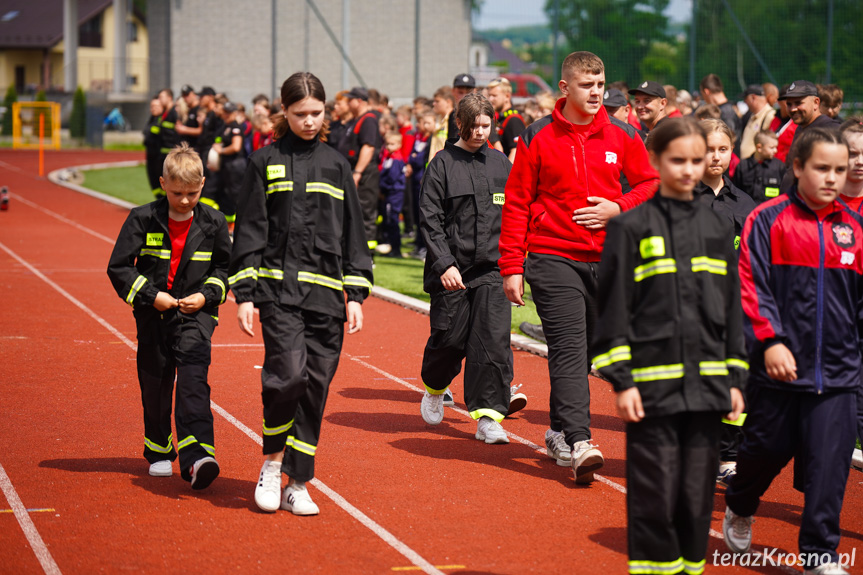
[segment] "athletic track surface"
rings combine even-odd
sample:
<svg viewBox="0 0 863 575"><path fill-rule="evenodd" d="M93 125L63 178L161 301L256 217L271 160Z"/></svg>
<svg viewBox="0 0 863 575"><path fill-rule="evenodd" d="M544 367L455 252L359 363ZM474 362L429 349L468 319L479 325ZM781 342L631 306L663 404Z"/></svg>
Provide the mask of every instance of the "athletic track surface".
<svg viewBox="0 0 863 575"><path fill-rule="evenodd" d="M607 459L600 478L591 486L575 486L570 469L557 466L540 448L547 425L548 376L545 358L515 351L515 380L529 396L528 408L503 423L512 443L489 446L474 439L475 424L463 409L461 379L454 384L458 408L448 408L442 425L428 427L419 416L421 355L428 331L428 317L373 297L365 302L365 330L346 339L339 369L332 384L311 494L322 510L317 518L261 513L252 498L260 466L260 368L264 354L258 324L254 340L240 333L232 300L221 307L221 326L216 330L210 376L220 477L205 491L193 492L175 470L172 478L150 478L144 458L140 398L135 372L135 327L130 309L113 291L104 270L127 210L55 185L38 177L36 152L0 151L0 182L12 193L9 212L0 212L0 482L0 573L300 573L595 574L626 573L624 425L615 415L610 385L591 379L594 438ZM770 488L756 518L753 549L795 553L803 496L792 489L789 467ZM863 562L863 475L852 470L842 515L843 537L840 550ZM712 551L726 552L720 533L724 499L717 495L706 573L796 573L802 568L712 566ZM46 171L77 165L140 159L141 154L66 151L47 154Z"/></svg>

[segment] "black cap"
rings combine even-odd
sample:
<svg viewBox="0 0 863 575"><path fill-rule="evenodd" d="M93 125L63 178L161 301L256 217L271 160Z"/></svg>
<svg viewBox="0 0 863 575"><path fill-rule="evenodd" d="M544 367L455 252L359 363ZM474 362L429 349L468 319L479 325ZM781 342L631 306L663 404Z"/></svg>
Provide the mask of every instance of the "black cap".
<svg viewBox="0 0 863 575"><path fill-rule="evenodd" d="M603 104L605 106L616 108L624 106L628 103L626 96L619 90L614 88L610 88L604 93Z"/></svg>
<svg viewBox="0 0 863 575"><path fill-rule="evenodd" d="M662 85L653 81L645 81L637 87L629 90L629 94L632 95L639 93L662 98L667 98L666 91Z"/></svg>
<svg viewBox="0 0 863 575"><path fill-rule="evenodd" d="M237 111L238 109L237 104L229 101L224 104L223 107L224 112L228 113L232 113Z"/></svg>
<svg viewBox="0 0 863 575"><path fill-rule="evenodd" d="M348 93L346 97L349 99L360 99L368 102L369 96L368 92L365 88L357 86L352 88Z"/></svg>
<svg viewBox="0 0 863 575"><path fill-rule="evenodd" d="M817 88L814 83L804 80L798 80L790 84L787 91L783 94L780 95L780 99L800 98L810 96L817 96L818 94Z"/></svg>
<svg viewBox="0 0 863 575"><path fill-rule="evenodd" d="M191 85L186 84L181 87L181 94L182 96L186 96L190 93L194 92L194 90Z"/></svg>
<svg viewBox="0 0 863 575"><path fill-rule="evenodd" d="M199 94L199 96L215 96L216 94L215 90L212 87L208 86L204 86L201 90Z"/></svg>
<svg viewBox="0 0 863 575"><path fill-rule="evenodd" d="M464 74L460 74L455 77L453 81L453 88L463 87L473 89L476 87L476 79L471 75L466 73Z"/></svg>
<svg viewBox="0 0 863 575"><path fill-rule="evenodd" d="M747 86L743 93L744 98L751 95L764 96L764 91L762 85L758 84L754 84Z"/></svg>

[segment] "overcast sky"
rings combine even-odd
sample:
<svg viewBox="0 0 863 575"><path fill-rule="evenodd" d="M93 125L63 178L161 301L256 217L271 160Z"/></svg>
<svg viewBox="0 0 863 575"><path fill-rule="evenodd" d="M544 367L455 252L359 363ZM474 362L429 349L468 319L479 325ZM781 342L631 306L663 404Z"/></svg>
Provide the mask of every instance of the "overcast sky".
<svg viewBox="0 0 863 575"><path fill-rule="evenodd" d="M476 30L495 28L505 28L513 26L541 24L547 23L547 18L544 11L545 0L485 0L480 13L474 23ZM675 21L688 21L691 10L691 0L671 0L667 13Z"/></svg>

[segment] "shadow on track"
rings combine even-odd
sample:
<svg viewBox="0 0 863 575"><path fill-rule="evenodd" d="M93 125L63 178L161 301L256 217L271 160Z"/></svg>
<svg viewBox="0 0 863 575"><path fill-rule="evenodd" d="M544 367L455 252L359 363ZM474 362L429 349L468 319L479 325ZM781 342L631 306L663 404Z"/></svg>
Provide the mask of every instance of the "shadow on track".
<svg viewBox="0 0 863 575"><path fill-rule="evenodd" d="M110 457L108 458L63 459L45 460L39 463L39 467L77 473L98 474L115 473L129 477L132 484L155 495L173 500L188 499L201 499L210 502L213 506L228 509L245 509L259 511L252 498L256 483L251 481L220 476L207 490L195 491L181 478L174 462L175 472L172 477L153 477L148 475L148 463L142 458Z"/></svg>

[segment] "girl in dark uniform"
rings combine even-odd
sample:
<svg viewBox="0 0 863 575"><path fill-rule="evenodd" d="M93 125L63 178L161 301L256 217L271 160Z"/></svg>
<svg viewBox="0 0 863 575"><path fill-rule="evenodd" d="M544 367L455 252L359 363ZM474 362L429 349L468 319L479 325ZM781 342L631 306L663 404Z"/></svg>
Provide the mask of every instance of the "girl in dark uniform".
<svg viewBox="0 0 863 575"><path fill-rule="evenodd" d="M372 287L372 262L367 249L360 206L349 163L337 151L325 144L327 129L324 123L325 92L320 81L311 73L295 73L281 87L282 112L274 128L276 142L255 152L245 173L238 204L234 246L229 281L237 300L240 329L252 337L255 306L259 309L265 349L262 379L264 461L255 493L255 502L263 511L274 512L280 507L297 515L313 515L319 512L304 484L314 477L314 464L328 388L337 368L346 320L349 334L360 332L363 324L362 303ZM289 475L288 485L281 491L281 473Z"/></svg>

